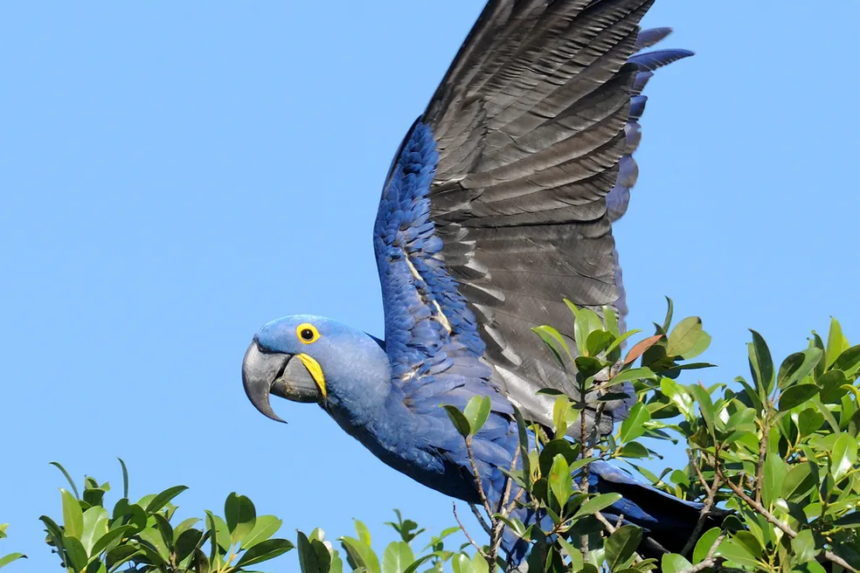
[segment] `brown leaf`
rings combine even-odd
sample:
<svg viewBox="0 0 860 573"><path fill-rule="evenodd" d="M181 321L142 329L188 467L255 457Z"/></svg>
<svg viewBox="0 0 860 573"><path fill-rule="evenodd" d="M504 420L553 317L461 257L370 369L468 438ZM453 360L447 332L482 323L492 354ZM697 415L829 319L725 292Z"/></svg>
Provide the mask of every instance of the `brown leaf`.
<svg viewBox="0 0 860 573"><path fill-rule="evenodd" d="M629 364L633 362L646 352L648 348L649 348L658 342L665 335L659 334L643 340L634 345L629 352L626 358L624 359L623 364Z"/></svg>

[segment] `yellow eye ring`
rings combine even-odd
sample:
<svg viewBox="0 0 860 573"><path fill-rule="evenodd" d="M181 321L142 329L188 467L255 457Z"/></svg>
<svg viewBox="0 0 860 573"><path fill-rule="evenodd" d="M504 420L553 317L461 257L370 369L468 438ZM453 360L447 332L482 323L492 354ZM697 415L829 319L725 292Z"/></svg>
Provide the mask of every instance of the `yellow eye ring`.
<svg viewBox="0 0 860 573"><path fill-rule="evenodd" d="M303 323L296 328L297 337L303 344L311 344L315 342L319 339L320 335L316 327L309 323Z"/></svg>

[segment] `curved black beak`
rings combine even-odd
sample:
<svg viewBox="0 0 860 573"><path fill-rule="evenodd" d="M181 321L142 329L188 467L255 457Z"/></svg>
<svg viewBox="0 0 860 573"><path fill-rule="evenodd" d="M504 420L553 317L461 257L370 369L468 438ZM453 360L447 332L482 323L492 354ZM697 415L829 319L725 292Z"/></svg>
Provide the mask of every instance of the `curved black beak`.
<svg viewBox="0 0 860 573"><path fill-rule="evenodd" d="M275 413L270 404L270 394L295 402L319 402L323 396L317 383L302 361L293 359L294 355L269 352L260 347L255 338L246 351L242 367L243 385L247 396L256 409L270 419L283 422Z"/></svg>

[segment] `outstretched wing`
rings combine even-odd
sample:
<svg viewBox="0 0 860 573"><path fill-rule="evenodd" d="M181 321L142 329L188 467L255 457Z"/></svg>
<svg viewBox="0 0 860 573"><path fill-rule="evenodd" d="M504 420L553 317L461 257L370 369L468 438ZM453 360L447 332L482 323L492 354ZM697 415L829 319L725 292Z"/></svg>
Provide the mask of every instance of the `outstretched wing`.
<svg viewBox="0 0 860 573"><path fill-rule="evenodd" d="M408 398L488 377L483 362L492 365L492 383L533 420L549 424L553 403L534 394L547 386L577 396L530 328L551 323L572 339L568 313L561 300L564 295L580 305L598 308L609 303L625 310L611 223L624 213L638 170L631 156L639 140L639 119L646 100L639 94L655 68L691 54L677 50L635 54L668 34L667 28L639 32L639 22L654 0L492 0L481 15L425 112L405 138L386 183L377 220L375 243L386 309L386 344L396 377ZM626 413L627 405L618 401L606 409L604 431Z"/></svg>

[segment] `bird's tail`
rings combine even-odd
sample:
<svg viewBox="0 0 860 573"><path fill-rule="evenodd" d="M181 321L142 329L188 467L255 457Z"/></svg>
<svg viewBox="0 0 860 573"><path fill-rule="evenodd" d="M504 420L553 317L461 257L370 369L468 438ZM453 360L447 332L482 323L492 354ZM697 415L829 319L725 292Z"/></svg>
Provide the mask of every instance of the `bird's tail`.
<svg viewBox="0 0 860 573"><path fill-rule="evenodd" d="M639 482L626 472L606 462L596 461L589 464L589 485L592 493L619 493L622 498L601 512L613 524L619 520L624 524L633 524L643 529L644 535L639 551L643 556L659 558L666 552L680 553L691 538L701 514L703 504L679 499L650 485ZM507 529L502 545L508 556L508 572L525 572L530 546ZM538 523L544 531L550 530L554 524L547 515L537 515L532 509L520 508L512 515L527 525ZM717 509L712 509L700 531L705 532L711 527L718 525L727 512Z"/></svg>

